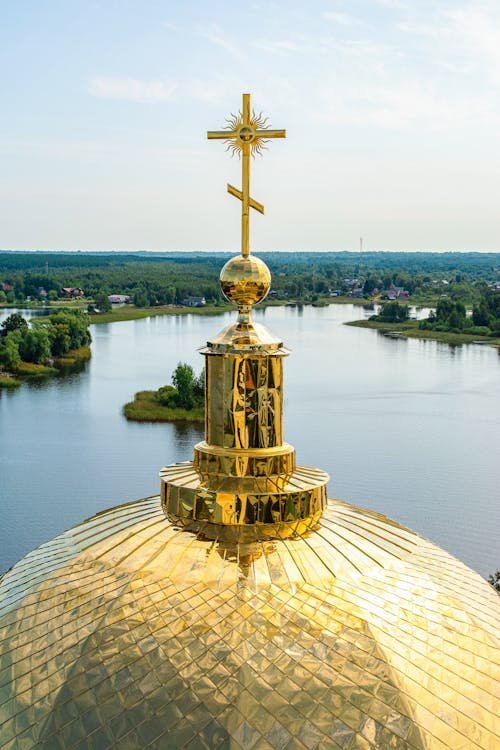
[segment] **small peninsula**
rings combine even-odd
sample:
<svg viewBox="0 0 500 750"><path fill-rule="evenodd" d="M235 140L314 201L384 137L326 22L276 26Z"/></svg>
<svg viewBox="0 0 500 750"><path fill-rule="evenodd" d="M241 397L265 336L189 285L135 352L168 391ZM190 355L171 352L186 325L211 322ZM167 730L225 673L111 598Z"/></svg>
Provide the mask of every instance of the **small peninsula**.
<svg viewBox="0 0 500 750"><path fill-rule="evenodd" d="M91 357L90 343L91 337L88 327L87 315L81 311L60 309L56 314L33 319L30 323L19 313L13 313L4 320L0 327L0 388L10 389L20 386L24 379L33 380L71 372Z"/></svg>
<svg viewBox="0 0 500 750"><path fill-rule="evenodd" d="M172 375L172 385L165 385L154 391L140 391L135 394L134 400L124 405L123 413L127 420L141 422L204 422L204 400L205 380L203 371L197 377L191 366L185 363L179 363Z"/></svg>
<svg viewBox="0 0 500 750"><path fill-rule="evenodd" d="M500 347L500 295L486 292L482 297L478 305L474 306L469 317L463 303L445 298L439 300L435 311L431 310L428 318L421 320L410 319L408 305L393 301L383 304L378 315L373 315L368 320L348 321L346 325L375 329L386 335L404 338L415 338L438 341L452 345L471 344L469 343L484 344Z"/></svg>

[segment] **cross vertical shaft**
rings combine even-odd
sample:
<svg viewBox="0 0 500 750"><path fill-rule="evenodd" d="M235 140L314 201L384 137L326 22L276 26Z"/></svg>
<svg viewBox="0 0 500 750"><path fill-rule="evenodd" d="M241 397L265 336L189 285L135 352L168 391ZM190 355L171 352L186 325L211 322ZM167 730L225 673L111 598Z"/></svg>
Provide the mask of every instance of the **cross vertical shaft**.
<svg viewBox="0 0 500 750"><path fill-rule="evenodd" d="M243 142L242 165L242 225L241 248L241 253L243 257L248 257L250 250L249 238L250 208L250 161L251 147L250 142ZM250 94L243 94L243 126L250 127Z"/></svg>

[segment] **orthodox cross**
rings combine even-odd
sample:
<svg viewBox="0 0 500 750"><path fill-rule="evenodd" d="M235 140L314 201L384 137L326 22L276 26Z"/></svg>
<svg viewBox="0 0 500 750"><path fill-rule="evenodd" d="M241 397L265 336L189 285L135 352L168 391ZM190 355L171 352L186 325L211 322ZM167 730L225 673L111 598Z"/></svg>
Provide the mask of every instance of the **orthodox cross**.
<svg viewBox="0 0 500 750"><path fill-rule="evenodd" d="M250 197L250 156L256 152L261 153L268 139L286 137L286 130L275 130L266 128L267 119L251 111L250 102L250 94L243 94L243 104L241 112L227 120L228 124L225 130L207 132L208 139L220 139L226 141L230 150L242 156L242 191L229 184L227 186L228 193L242 201L242 230L241 251L242 257L246 257L250 254L249 237L249 221L250 207L264 214L264 206Z"/></svg>

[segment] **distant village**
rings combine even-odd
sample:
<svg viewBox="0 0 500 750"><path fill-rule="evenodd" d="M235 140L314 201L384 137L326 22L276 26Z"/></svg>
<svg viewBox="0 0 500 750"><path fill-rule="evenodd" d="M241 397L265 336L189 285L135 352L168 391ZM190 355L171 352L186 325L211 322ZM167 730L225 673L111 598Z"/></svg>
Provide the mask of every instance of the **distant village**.
<svg viewBox="0 0 500 750"><path fill-rule="evenodd" d="M55 299L64 299L73 300L86 297L83 289L79 287L62 287L58 295L53 289L49 294L44 287L39 287L37 297L40 301L55 301ZM130 295L122 294L112 294L105 296L112 306L131 304L133 300ZM185 307L202 307L207 304L205 296L188 296L181 301L181 305ZM6 295L11 295L14 303L14 288L9 282L0 282L0 290ZM26 301L31 301L31 296L27 296ZM10 301L7 297L5 301ZM179 305L169 305L175 307Z"/></svg>
<svg viewBox="0 0 500 750"><path fill-rule="evenodd" d="M149 307L196 308L220 305L222 301L219 284L220 258L208 254L202 257L188 255L158 260L147 255L133 258L118 254L87 256L83 254L0 254L0 306L73 302L79 307L86 306L89 312L106 312L113 308L131 304L139 308ZM498 255L490 254L365 253L361 254L275 253L266 258L272 273L272 285L268 301L280 303L322 305L335 301L397 302L435 307L441 298L459 300L471 308L486 291L500 291L500 272Z"/></svg>

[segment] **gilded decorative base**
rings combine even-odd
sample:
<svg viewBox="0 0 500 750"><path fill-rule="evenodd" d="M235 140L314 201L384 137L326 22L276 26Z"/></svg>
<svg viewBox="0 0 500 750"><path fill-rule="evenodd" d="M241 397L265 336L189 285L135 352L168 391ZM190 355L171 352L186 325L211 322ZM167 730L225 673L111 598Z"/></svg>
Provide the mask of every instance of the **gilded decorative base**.
<svg viewBox="0 0 500 750"><path fill-rule="evenodd" d="M192 462L183 462L166 467L160 472L162 505L169 520L184 527L204 532L207 537L229 539L233 541L240 539L250 540L280 538L306 533L315 526L327 502L326 487L329 477L325 472L307 467L296 467L288 474L263 474L255 476L240 476L213 472L203 475ZM268 457L263 462L263 471L268 465ZM284 459L283 455L274 458ZM204 454L198 451L198 457Z"/></svg>

